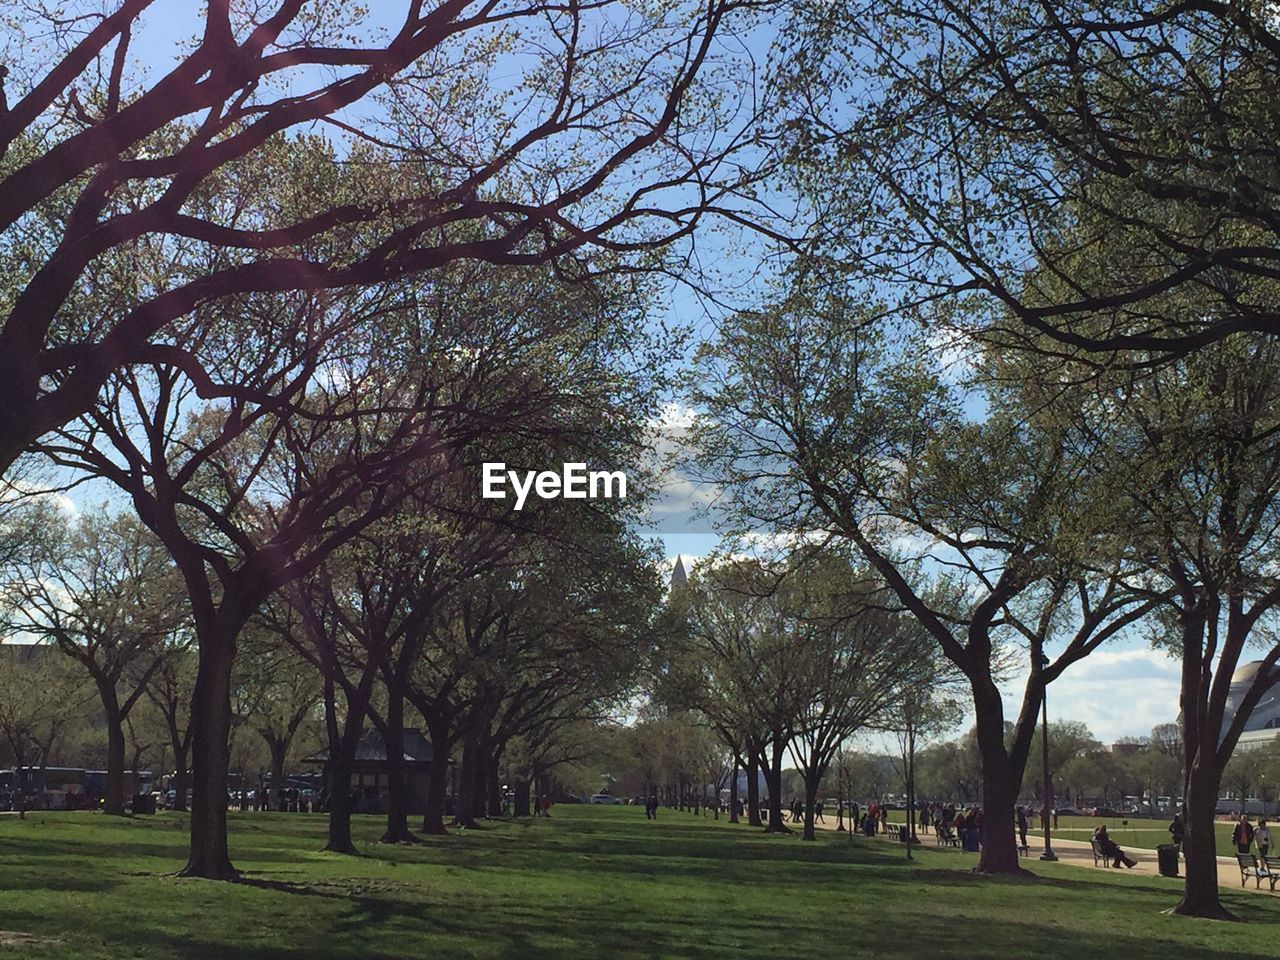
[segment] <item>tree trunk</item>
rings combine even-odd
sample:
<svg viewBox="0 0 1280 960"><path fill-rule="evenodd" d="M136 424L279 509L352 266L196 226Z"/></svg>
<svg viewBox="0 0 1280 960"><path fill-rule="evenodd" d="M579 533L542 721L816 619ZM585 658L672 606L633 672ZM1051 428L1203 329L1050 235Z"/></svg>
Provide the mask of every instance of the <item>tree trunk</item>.
<svg viewBox="0 0 1280 960"><path fill-rule="evenodd" d="M452 745L447 717L439 710L421 710L431 741L433 756L428 772L427 793L421 832L430 835L445 835L447 831L444 820L447 800L450 766L449 761Z"/></svg>
<svg viewBox="0 0 1280 960"><path fill-rule="evenodd" d="M752 749L749 754L747 788L748 826L759 827L763 825L760 817L759 790L759 755Z"/></svg>
<svg viewBox="0 0 1280 960"><path fill-rule="evenodd" d="M433 741L434 756L428 772L427 793L421 832L430 835L446 835L447 831L444 820L448 785L448 755L437 745L438 741Z"/></svg>
<svg viewBox="0 0 1280 960"><path fill-rule="evenodd" d="M1192 764L1186 787L1184 810L1184 853L1186 873L1182 898L1170 912L1178 915L1217 919L1232 919L1233 915L1222 906L1218 884L1214 814L1221 778L1212 761L1200 753Z"/></svg>
<svg viewBox="0 0 1280 960"><path fill-rule="evenodd" d="M348 751L342 749L334 750L331 745L329 771L329 794L328 840L323 850L348 855L358 855L351 833L352 802L350 781L352 772L352 762Z"/></svg>
<svg viewBox="0 0 1280 960"><path fill-rule="evenodd" d="M790 831L783 821L782 814L781 777L782 773L783 745L781 738L775 737L772 746L772 752L770 766L766 775L769 789L769 821L766 827L766 832L775 833L786 833Z"/></svg>
<svg viewBox="0 0 1280 960"><path fill-rule="evenodd" d="M810 776L805 778L805 804L802 839L808 841L816 841L815 824L815 807L819 781L822 775L816 771Z"/></svg>
<svg viewBox="0 0 1280 960"><path fill-rule="evenodd" d="M197 676L193 693L191 717L193 777L189 859L179 876L235 881L239 875L229 859L227 832L228 773L230 760L231 706L231 675L235 649L234 636L203 636L199 645Z"/></svg>
<svg viewBox="0 0 1280 960"><path fill-rule="evenodd" d="M737 808L738 804L738 780L739 766L736 756L733 762L730 784L729 815L729 823L739 823Z"/></svg>
<svg viewBox="0 0 1280 960"><path fill-rule="evenodd" d="M125 815L124 772L126 746L123 717L120 711L113 682L102 680L98 684L107 730L107 748L106 779L103 809L106 815L121 816Z"/></svg>
<svg viewBox="0 0 1280 960"><path fill-rule="evenodd" d="M408 825L408 808L406 768L404 760L404 699L402 693L389 687L386 723L383 737L387 762L388 784L388 807L386 828L379 842L386 843L410 843L416 840Z"/></svg>
<svg viewBox="0 0 1280 960"><path fill-rule="evenodd" d="M916 811L915 806L914 757L914 731L909 724L906 736L907 747L905 763L906 771L907 811L907 832L906 855L908 860L913 859L912 850L912 844L916 841L915 824ZM1015 814L1015 828L1016 826L1016 812Z"/></svg>
<svg viewBox="0 0 1280 960"><path fill-rule="evenodd" d="M270 810L275 809L284 810L283 794L285 774L285 766L288 744L283 738L272 737L267 739L270 753L271 765L271 788L264 809ZM274 805L271 799L273 793L275 797Z"/></svg>
<svg viewBox="0 0 1280 960"><path fill-rule="evenodd" d="M476 821L477 789L480 779L477 775L477 767L481 766L480 762L478 736L468 733L464 738L461 767L457 793L455 799L455 825L471 830L477 826Z"/></svg>
<svg viewBox="0 0 1280 960"><path fill-rule="evenodd" d="M1019 863L1017 847L1015 805L1023 771L1011 771L1004 741L1003 714L998 704L983 703L981 694L977 694L976 731L982 766L983 797L982 802L982 846L977 873L1023 876L1026 872ZM990 689L998 700L999 694L993 684Z"/></svg>
<svg viewBox="0 0 1280 960"><path fill-rule="evenodd" d="M1186 872L1182 898L1171 910L1173 914L1214 919L1231 919L1232 915L1221 904L1217 875L1214 815L1223 772L1215 762L1223 716L1218 710L1204 711L1208 691L1203 689L1210 673L1205 660L1205 627L1216 614L1217 606L1213 594L1183 595L1180 701L1182 715L1184 786L1184 853Z"/></svg>

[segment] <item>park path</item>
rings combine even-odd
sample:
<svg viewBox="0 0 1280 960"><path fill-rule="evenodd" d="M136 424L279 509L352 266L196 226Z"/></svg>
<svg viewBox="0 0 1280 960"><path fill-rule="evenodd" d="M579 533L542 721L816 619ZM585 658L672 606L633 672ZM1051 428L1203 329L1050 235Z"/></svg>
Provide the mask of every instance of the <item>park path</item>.
<svg viewBox="0 0 1280 960"><path fill-rule="evenodd" d="M1052 838L1052 847L1059 862L1078 867L1101 870L1115 870L1110 867L1094 866L1091 844L1087 841L1082 841L1063 838ZM1156 850L1131 846L1122 843L1121 847L1137 864L1132 868L1119 867L1119 872L1159 877ZM1237 861L1232 857L1217 857L1219 887L1235 890L1239 888L1240 873ZM1035 833L1029 831L1030 860L1035 863L1043 850L1043 833L1039 835L1039 845ZM819 829L836 830L836 818L832 817L816 824ZM917 846L926 848L936 847L932 833L928 833ZM1271 894L1269 888L1247 887L1244 889ZM879 832L876 837L886 842L898 842ZM1166 878L1172 883L1181 883L1182 878ZM891 826L901 826L891 822Z"/></svg>

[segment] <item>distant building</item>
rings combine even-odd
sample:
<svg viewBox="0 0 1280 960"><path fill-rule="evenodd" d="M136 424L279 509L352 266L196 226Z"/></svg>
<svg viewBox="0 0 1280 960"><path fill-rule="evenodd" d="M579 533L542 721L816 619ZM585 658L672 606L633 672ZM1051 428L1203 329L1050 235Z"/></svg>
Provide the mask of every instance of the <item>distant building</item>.
<svg viewBox="0 0 1280 960"><path fill-rule="evenodd" d="M1280 733L1280 682L1265 691L1247 720L1237 746L1242 749L1253 749L1272 744ZM1261 669L1261 661L1254 661L1239 667L1232 676L1224 716L1223 734L1234 718L1239 705ZM1280 681L1280 667L1273 668L1272 677Z"/></svg>
<svg viewBox="0 0 1280 960"><path fill-rule="evenodd" d="M387 813L389 773L384 739L377 732L365 733L357 745L350 783L350 788L354 797L354 813ZM406 774L408 812L412 815L425 814L429 772L434 756L433 747L419 730L404 730L404 759ZM321 764L325 772L327 783L330 754L327 748L305 758L304 763Z"/></svg>
<svg viewBox="0 0 1280 960"><path fill-rule="evenodd" d="M687 583L687 573L682 560L682 556L678 555L675 562L670 581L670 586L673 588Z"/></svg>

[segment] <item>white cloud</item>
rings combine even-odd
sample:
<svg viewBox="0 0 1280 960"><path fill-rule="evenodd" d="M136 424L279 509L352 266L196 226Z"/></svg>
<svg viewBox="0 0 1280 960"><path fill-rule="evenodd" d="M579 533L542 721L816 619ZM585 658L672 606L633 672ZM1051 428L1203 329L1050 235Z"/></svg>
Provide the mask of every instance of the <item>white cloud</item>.
<svg viewBox="0 0 1280 960"><path fill-rule="evenodd" d="M1109 744L1124 736L1146 736L1156 724L1175 721L1179 712L1180 664L1165 652L1143 648L1100 650L1070 667L1048 689L1050 735L1055 718L1083 721L1100 741ZM1002 684L1007 715L1019 708L1026 677L1025 671Z"/></svg>
<svg viewBox="0 0 1280 960"><path fill-rule="evenodd" d="M938 363L943 378L950 384L959 384L965 382L973 372L976 349L972 338L968 332L944 323L936 323L929 326L924 342L924 348Z"/></svg>
<svg viewBox="0 0 1280 960"><path fill-rule="evenodd" d="M650 527L665 532L709 530L709 521L704 513L722 493L718 485L699 481L689 474L687 463L689 455L689 434L697 418L696 412L686 405L673 402L664 405L658 415L649 423L651 467L660 474L659 486L649 507Z"/></svg>
<svg viewBox="0 0 1280 960"><path fill-rule="evenodd" d="M0 508L11 506L18 506L24 501L41 501L51 504L66 516L68 520L74 519L79 513L79 508L73 500L62 492L43 489L37 484L20 479L0 479Z"/></svg>

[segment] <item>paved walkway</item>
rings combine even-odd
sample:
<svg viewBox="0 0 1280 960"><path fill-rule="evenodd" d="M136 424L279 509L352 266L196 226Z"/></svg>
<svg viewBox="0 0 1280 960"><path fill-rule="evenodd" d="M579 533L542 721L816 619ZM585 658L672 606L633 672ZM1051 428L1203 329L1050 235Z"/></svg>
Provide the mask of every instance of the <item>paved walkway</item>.
<svg viewBox="0 0 1280 960"><path fill-rule="evenodd" d="M1102 870L1111 870L1116 868L1095 866L1090 842L1059 838L1052 838L1052 847L1060 862L1074 866ZM1128 846L1121 842L1120 847L1137 863L1133 868L1119 867L1118 872L1160 877L1155 850ZM1218 857L1218 886L1239 891L1240 872L1238 864L1234 857ZM1034 865L1043 851L1043 833L1028 832L1030 852L1029 866ZM931 829L920 834L920 847L937 849ZM836 817L828 817L825 822L815 824L820 829L836 830ZM1246 887L1250 891L1258 889L1264 893L1271 893L1268 887ZM1182 877L1176 878L1163 878L1172 883L1181 883ZM877 838L893 843L887 835L880 833ZM1280 888L1275 894L1280 895Z"/></svg>

